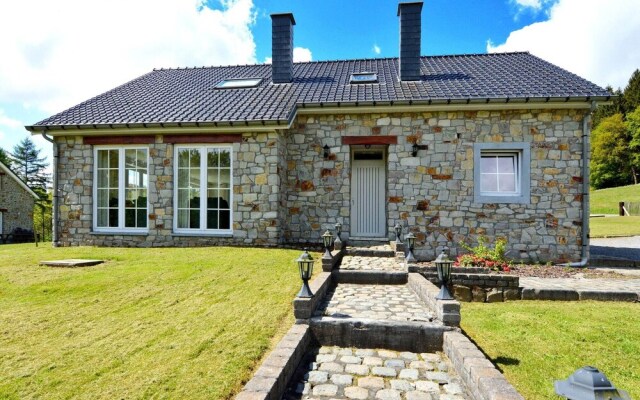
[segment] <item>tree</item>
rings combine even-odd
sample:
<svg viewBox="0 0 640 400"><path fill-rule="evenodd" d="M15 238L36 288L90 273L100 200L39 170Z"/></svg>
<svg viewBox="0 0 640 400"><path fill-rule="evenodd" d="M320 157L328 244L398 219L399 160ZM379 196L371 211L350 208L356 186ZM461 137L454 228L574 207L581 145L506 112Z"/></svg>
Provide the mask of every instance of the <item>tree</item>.
<svg viewBox="0 0 640 400"><path fill-rule="evenodd" d="M625 113L631 113L635 110L640 106L640 70L636 69L632 74L626 87L624 91L624 103Z"/></svg>
<svg viewBox="0 0 640 400"><path fill-rule="evenodd" d="M592 133L591 185L597 189L619 186L628 184L632 182L635 171L631 161L632 157L629 145L630 139L626 125L620 112L609 117L604 118Z"/></svg>
<svg viewBox="0 0 640 400"><path fill-rule="evenodd" d="M622 90L618 89L614 91L611 86L607 86L606 89L613 96L611 105L601 105L597 107L593 114L592 120L592 124L594 128L598 126L601 121L605 118L612 116L618 113L625 115L625 103Z"/></svg>
<svg viewBox="0 0 640 400"><path fill-rule="evenodd" d="M640 105L638 105L633 112L627 114L626 126L630 137L629 147L631 155L631 163L634 168L634 184L638 184L638 178L640 174Z"/></svg>
<svg viewBox="0 0 640 400"><path fill-rule="evenodd" d="M8 167L11 167L11 160L9 156L3 148L0 148L0 161Z"/></svg>
<svg viewBox="0 0 640 400"><path fill-rule="evenodd" d="M21 142L14 146L13 151L10 155L14 172L33 190L42 197L46 192L47 186L50 180L50 175L46 173L46 169L49 165L45 157L40 157L40 151L35 145L30 137L26 137Z"/></svg>

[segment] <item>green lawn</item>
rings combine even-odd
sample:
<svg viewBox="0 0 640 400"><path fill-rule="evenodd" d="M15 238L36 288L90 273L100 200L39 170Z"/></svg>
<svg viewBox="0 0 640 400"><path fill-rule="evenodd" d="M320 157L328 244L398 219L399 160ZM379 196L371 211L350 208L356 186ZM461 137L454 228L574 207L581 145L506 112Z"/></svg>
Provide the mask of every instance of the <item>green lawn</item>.
<svg viewBox="0 0 640 400"><path fill-rule="evenodd" d="M266 352L293 323L291 302L300 286L295 260L301 252L293 250L225 248L166 249L63 248L27 245L0 245L0 399L44 398L51 399L177 398L200 399L222 399L231 397L251 375L252 370ZM43 267L36 264L42 259L97 258L109 260L103 265L76 269Z"/></svg>
<svg viewBox="0 0 640 400"><path fill-rule="evenodd" d="M600 217L590 218L590 237L595 238L625 236L633 236L640 235L640 216L626 216L624 217Z"/></svg>
<svg viewBox="0 0 640 400"><path fill-rule="evenodd" d="M554 395L553 382L560 379L564 380L578 368L588 365L595 366L605 373L615 386L628 391L632 399L640 399L640 330L637 325L640 320L640 305L631 303L597 302L565 302L519 301L513 302L485 304L481 303L463 303L462 308L462 328L504 373L506 377L527 400L560 398Z"/></svg>
<svg viewBox="0 0 640 400"><path fill-rule="evenodd" d="M629 202L640 202L640 184L613 188L594 190L590 190L590 210L591 214L613 214L618 215L619 211L618 207L618 203L622 201Z"/></svg>

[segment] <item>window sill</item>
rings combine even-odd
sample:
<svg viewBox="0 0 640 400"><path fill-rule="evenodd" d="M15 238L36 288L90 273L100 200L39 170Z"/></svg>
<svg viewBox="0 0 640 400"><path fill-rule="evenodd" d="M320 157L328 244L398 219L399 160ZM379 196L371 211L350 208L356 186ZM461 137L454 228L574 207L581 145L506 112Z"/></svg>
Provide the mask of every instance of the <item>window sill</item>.
<svg viewBox="0 0 640 400"><path fill-rule="evenodd" d="M130 236L146 236L150 233L147 231L133 231L135 232L127 231L97 231L93 230L95 231L90 232L90 235L109 235Z"/></svg>
<svg viewBox="0 0 640 400"><path fill-rule="evenodd" d="M530 204L530 199L522 195L518 196L507 196L509 195L500 196L480 195L474 197L474 202L481 204L493 203L512 204Z"/></svg>
<svg viewBox="0 0 640 400"><path fill-rule="evenodd" d="M199 232L188 233L186 232L174 232L170 235L173 237L208 237L229 238L233 238L233 233L224 232L222 233Z"/></svg>

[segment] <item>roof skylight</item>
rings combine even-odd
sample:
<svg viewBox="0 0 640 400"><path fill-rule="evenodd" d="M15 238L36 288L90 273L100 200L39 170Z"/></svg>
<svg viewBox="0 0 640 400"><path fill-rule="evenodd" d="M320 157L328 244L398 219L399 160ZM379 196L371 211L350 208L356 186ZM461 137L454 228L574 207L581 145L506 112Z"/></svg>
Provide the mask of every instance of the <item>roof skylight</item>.
<svg viewBox="0 0 640 400"><path fill-rule="evenodd" d="M378 78L376 73L372 72L363 72L361 73L352 73L350 79L350 83L354 84L363 83L374 83L378 82Z"/></svg>
<svg viewBox="0 0 640 400"><path fill-rule="evenodd" d="M235 78L231 79L227 79L223 80L216 85L215 89L222 89L243 88L256 87L262 80L262 78Z"/></svg>

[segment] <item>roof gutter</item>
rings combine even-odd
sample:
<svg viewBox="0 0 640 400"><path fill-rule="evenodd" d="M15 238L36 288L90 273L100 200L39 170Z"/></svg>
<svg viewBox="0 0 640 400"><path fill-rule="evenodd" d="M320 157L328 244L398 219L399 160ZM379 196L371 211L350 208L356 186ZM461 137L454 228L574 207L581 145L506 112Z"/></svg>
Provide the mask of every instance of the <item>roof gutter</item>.
<svg viewBox="0 0 640 400"><path fill-rule="evenodd" d="M179 134L196 134L227 133L234 132L238 133L251 132L272 132L276 130L288 129L292 123L288 120L260 120L256 121L231 121L204 123L197 124L188 122L174 123L134 123L59 125L39 125L25 126L25 128L33 134L45 133L54 136L67 136L71 135L88 136L113 135L146 135Z"/></svg>
<svg viewBox="0 0 640 400"><path fill-rule="evenodd" d="M43 130L41 134L43 138L53 144L53 163L52 184L53 188L52 221L52 243L53 247L59 247L60 245L58 231L59 207L58 173L59 151L57 143L51 138L46 136L46 132Z"/></svg>
<svg viewBox="0 0 640 400"><path fill-rule="evenodd" d="M590 171L589 167L590 161L590 141L591 117L597 106L596 102L592 101L589 112L583 117L582 142L582 174L583 178L582 187L582 210L581 261L577 262L561 264L561 266L581 268L587 266L589 259L589 226L590 204L589 190L590 184Z"/></svg>
<svg viewBox="0 0 640 400"><path fill-rule="evenodd" d="M297 113L302 114L356 113L405 112L440 111L469 111L502 110L547 109L590 109L593 102L597 102L606 105L610 100L610 96L594 98L583 97L577 98L500 98L466 99L424 100L405 100L383 101L310 103L302 103L297 105Z"/></svg>

